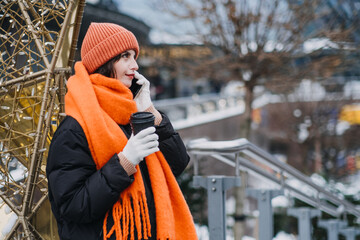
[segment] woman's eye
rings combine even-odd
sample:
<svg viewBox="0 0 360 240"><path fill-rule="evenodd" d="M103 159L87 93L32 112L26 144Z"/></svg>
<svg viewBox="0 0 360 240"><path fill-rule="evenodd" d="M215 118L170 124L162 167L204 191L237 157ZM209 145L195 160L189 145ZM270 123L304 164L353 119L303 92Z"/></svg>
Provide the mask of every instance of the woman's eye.
<svg viewBox="0 0 360 240"><path fill-rule="evenodd" d="M123 58L127 58L131 55L128 53L124 53L124 55L123 53L121 57Z"/></svg>

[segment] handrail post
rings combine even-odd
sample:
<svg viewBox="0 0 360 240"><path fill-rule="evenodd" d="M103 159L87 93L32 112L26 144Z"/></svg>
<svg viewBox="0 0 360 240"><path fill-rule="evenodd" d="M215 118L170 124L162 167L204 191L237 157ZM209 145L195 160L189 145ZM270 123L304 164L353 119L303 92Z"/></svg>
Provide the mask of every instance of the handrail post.
<svg viewBox="0 0 360 240"><path fill-rule="evenodd" d="M259 233L259 240L272 240L273 238L273 216L271 202L272 198L277 197L275 196L283 195L284 190L277 190L265 189L261 190L257 189L246 189L246 195L255 198L258 200L259 217L259 226L260 224Z"/></svg>
<svg viewBox="0 0 360 240"><path fill-rule="evenodd" d="M199 160L197 155L195 155L194 158L194 176L197 176L199 173Z"/></svg>
<svg viewBox="0 0 360 240"><path fill-rule="evenodd" d="M338 240L338 236L340 231L340 229L345 228L347 224L345 221L335 219L332 219L328 220L322 220L318 221L318 225L321 227L326 229L327 231L328 240Z"/></svg>
<svg viewBox="0 0 360 240"><path fill-rule="evenodd" d="M240 158L239 153L236 153L235 156L235 174L236 176L240 176L240 169L239 169L240 167L239 156Z"/></svg>
<svg viewBox="0 0 360 240"><path fill-rule="evenodd" d="M225 208L226 194L226 190L236 186L240 186L241 182L240 177L218 176L193 176L193 183L194 187L202 187L207 189L208 205L208 216L209 230L210 240L226 240L226 213Z"/></svg>
<svg viewBox="0 0 360 240"><path fill-rule="evenodd" d="M321 215L321 211L317 209L307 208L308 207L303 207L301 208L291 208L286 211L288 215L296 217L298 220L298 239L301 240L307 240L311 239L311 234L312 230L311 223L311 218Z"/></svg>
<svg viewBox="0 0 360 240"><path fill-rule="evenodd" d="M350 228L340 229L340 234L344 235L346 238L346 240L355 240L357 235L359 235L360 234L360 230L356 228L352 227L348 227Z"/></svg>

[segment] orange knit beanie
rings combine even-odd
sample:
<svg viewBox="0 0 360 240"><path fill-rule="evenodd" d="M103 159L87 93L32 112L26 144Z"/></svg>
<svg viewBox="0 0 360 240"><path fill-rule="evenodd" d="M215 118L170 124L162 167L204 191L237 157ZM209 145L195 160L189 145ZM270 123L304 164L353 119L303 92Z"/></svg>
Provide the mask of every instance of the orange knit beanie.
<svg viewBox="0 0 360 240"><path fill-rule="evenodd" d="M91 23L85 36L82 44L81 51L81 56L83 65L85 66L89 74L93 73L97 69L111 59L116 56L127 50L131 49L135 51L137 58L139 51L139 46L136 38L133 33L121 26L111 23Z"/></svg>

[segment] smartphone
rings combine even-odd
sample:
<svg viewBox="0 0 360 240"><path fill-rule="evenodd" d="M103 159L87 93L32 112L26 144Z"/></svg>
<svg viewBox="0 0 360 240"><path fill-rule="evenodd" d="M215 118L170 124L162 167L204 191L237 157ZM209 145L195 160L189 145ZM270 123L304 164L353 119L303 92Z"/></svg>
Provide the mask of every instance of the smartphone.
<svg viewBox="0 0 360 240"><path fill-rule="evenodd" d="M142 86L143 85L140 85L136 83L138 79L134 78L133 78L131 87L129 88L133 94L133 97L134 99L139 92Z"/></svg>

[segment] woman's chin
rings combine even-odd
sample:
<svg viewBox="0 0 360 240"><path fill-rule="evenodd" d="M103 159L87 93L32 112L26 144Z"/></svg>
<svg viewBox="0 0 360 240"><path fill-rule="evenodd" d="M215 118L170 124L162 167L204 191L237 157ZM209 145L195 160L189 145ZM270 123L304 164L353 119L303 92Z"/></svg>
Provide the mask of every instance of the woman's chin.
<svg viewBox="0 0 360 240"><path fill-rule="evenodd" d="M121 80L121 81L126 87L130 88L132 84L132 81L127 79L125 80Z"/></svg>

